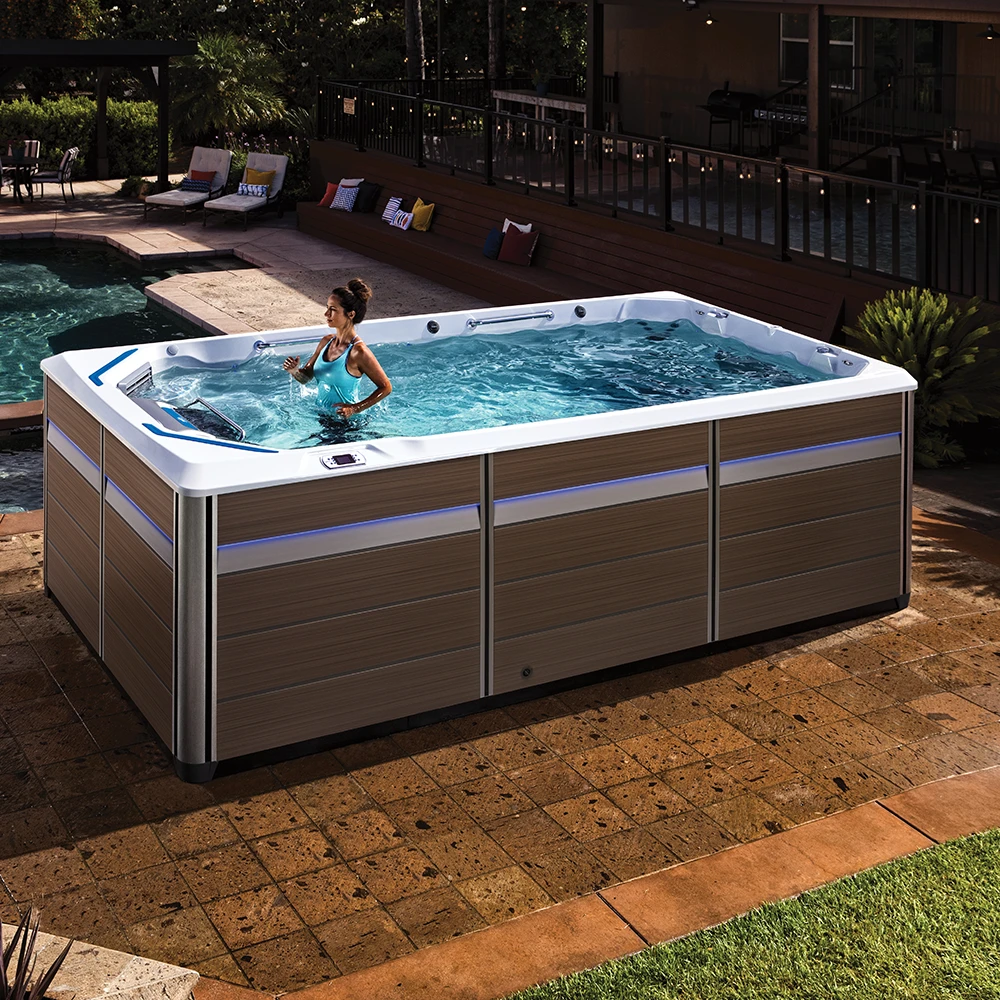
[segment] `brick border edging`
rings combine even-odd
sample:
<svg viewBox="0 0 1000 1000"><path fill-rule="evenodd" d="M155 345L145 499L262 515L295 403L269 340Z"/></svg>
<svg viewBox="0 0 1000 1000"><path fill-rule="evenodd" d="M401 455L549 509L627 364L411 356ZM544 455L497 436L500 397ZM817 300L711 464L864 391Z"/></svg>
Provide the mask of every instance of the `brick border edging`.
<svg viewBox="0 0 1000 1000"><path fill-rule="evenodd" d="M1000 766L933 782L745 844L663 870L581 898L575 899L286 995L299 1000L355 1000L359 998L490 1000L636 952L651 943L672 940L723 922L763 904L791 897L947 840L1000 826ZM195 1000L250 1000L270 995L203 978L194 991Z"/></svg>

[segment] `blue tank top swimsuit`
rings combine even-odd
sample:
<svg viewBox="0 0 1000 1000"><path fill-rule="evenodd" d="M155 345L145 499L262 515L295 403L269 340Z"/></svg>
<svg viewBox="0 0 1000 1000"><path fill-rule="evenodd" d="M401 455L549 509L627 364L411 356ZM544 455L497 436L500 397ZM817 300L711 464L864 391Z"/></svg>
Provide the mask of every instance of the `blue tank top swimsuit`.
<svg viewBox="0 0 1000 1000"><path fill-rule="evenodd" d="M351 349L357 338L355 337L340 356L331 361L326 361L325 356L328 346L322 350L314 363L313 372L318 384L319 400L321 405L333 407L341 403L353 404L359 401L361 377L352 375L347 369L347 360Z"/></svg>

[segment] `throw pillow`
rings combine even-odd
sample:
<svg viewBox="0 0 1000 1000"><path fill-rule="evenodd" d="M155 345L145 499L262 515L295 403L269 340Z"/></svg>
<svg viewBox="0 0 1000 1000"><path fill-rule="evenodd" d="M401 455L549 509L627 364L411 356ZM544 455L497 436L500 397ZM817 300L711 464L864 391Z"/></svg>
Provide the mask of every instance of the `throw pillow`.
<svg viewBox="0 0 1000 1000"><path fill-rule="evenodd" d="M246 183L250 185L263 185L269 188L275 177L277 170L261 171L248 167L246 171Z"/></svg>
<svg viewBox="0 0 1000 1000"><path fill-rule="evenodd" d="M358 195L353 210L359 212L372 212L376 205L379 194L381 190L381 186L375 182L362 181L358 186Z"/></svg>
<svg viewBox="0 0 1000 1000"><path fill-rule="evenodd" d="M412 212L413 219L412 228L419 231L428 231L430 227L433 214L435 207L435 203L425 204L418 196Z"/></svg>
<svg viewBox="0 0 1000 1000"><path fill-rule="evenodd" d="M321 207L329 208L331 205L338 189L338 185L329 181L326 186L326 190L318 205Z"/></svg>
<svg viewBox="0 0 1000 1000"><path fill-rule="evenodd" d="M530 266L539 235L537 232L526 233L512 227L504 236L498 257L499 260L523 266Z"/></svg>
<svg viewBox="0 0 1000 1000"><path fill-rule="evenodd" d="M215 171L201 171L191 169L193 170L189 170L188 177L193 180L200 180L212 182L215 176Z"/></svg>
<svg viewBox="0 0 1000 1000"><path fill-rule="evenodd" d="M210 181L206 179L197 179L185 177L180 184L180 190L185 191L192 191L202 193L210 193Z"/></svg>
<svg viewBox="0 0 1000 1000"><path fill-rule="evenodd" d="M345 186L341 182L331 205L331 209L346 211L352 211L358 195L358 188L355 186Z"/></svg>
<svg viewBox="0 0 1000 1000"><path fill-rule="evenodd" d="M402 197L390 197L382 214L382 220L392 225L394 217L401 207L402 201Z"/></svg>
<svg viewBox="0 0 1000 1000"><path fill-rule="evenodd" d="M342 178L339 183L341 187L358 187L364 180L364 178Z"/></svg>
<svg viewBox="0 0 1000 1000"><path fill-rule="evenodd" d="M519 224L506 217L503 226L503 233L506 234L509 228L513 227L523 233L531 232L532 228L532 224Z"/></svg>
<svg viewBox="0 0 1000 1000"><path fill-rule="evenodd" d="M267 198L269 189L268 185L262 184L241 183L238 188L237 194L243 196L262 197Z"/></svg>
<svg viewBox="0 0 1000 1000"><path fill-rule="evenodd" d="M491 259L497 259L503 242L505 237L500 229L493 227L487 237L483 249L484 256Z"/></svg>
<svg viewBox="0 0 1000 1000"><path fill-rule="evenodd" d="M412 212L408 212L398 211L390 224L393 226L405 230L409 229L413 221L414 216Z"/></svg>

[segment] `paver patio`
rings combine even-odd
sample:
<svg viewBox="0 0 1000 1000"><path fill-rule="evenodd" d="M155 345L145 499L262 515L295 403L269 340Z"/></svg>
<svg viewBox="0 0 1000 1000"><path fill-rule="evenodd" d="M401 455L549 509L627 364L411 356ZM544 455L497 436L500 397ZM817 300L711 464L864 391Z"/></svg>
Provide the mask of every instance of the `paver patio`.
<svg viewBox="0 0 1000 1000"><path fill-rule="evenodd" d="M180 783L141 717L42 590L41 532L0 536L0 920L11 921L31 903L42 909L42 929L194 968L207 976L277 994L338 977L570 900L586 910L590 895L643 875L765 838L935 780L1000 764L1000 565L996 539L922 515L914 552L913 603L895 615L852 622L628 676L195 785ZM332 272L359 264L350 251L322 245L332 258L310 257L293 228L269 225L248 231L271 254L257 275L311 306ZM256 300L252 311L235 283L208 288L196 282L172 286L204 321L207 308L259 330L286 299ZM142 240L134 204L110 213L60 207L51 213L52 226ZM0 237L47 225L48 207L22 217L0 210ZM173 246L205 251L200 225L172 226ZM233 227L209 226L224 243L245 237ZM426 285L411 285L410 298L422 309ZM135 249L154 253L164 236Z"/></svg>
<svg viewBox="0 0 1000 1000"><path fill-rule="evenodd" d="M33 533L0 539L0 797L0 917L10 921L32 901L42 910L44 929L194 968L205 975L275 993L303 987L743 842L751 842L915 785L1000 764L1000 568L936 542L916 541L912 607L894 615L837 626L645 672L194 785L179 782L148 728L41 588L40 535Z"/></svg>

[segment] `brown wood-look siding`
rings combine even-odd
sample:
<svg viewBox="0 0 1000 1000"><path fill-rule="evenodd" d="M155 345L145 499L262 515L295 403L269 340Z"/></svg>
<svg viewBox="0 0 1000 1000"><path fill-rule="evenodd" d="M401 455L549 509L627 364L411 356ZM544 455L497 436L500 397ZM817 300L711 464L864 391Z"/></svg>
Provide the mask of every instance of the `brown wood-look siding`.
<svg viewBox="0 0 1000 1000"><path fill-rule="evenodd" d="M902 397L899 393L725 419L720 422L720 460L724 462L759 455L901 431L902 427Z"/></svg>
<svg viewBox="0 0 1000 1000"><path fill-rule="evenodd" d="M101 424L85 410L52 380L46 377L45 381L46 407L46 416L59 430L73 441L96 465L101 466Z"/></svg>
<svg viewBox="0 0 1000 1000"><path fill-rule="evenodd" d="M83 530L60 503L50 493L47 503L45 528L48 541L57 545L62 556L94 598L99 600L100 590L100 566L99 547Z"/></svg>
<svg viewBox="0 0 1000 1000"><path fill-rule="evenodd" d="M708 558L706 545L700 544L684 548L643 555L609 563L603 563L499 585L495 588L494 633L498 641L517 635L549 629L605 615L620 613L642 607L705 594L708 588Z"/></svg>
<svg viewBox="0 0 1000 1000"><path fill-rule="evenodd" d="M480 459L464 458L393 469L377 470L220 495L218 502L218 545L230 543L477 503L480 499Z"/></svg>
<svg viewBox="0 0 1000 1000"><path fill-rule="evenodd" d="M723 487L720 492L720 532L722 538L809 520L840 515L861 509L899 502L901 493L901 465L899 457L888 457L875 460Z"/></svg>
<svg viewBox="0 0 1000 1000"><path fill-rule="evenodd" d="M97 545L100 540L100 495L76 469L53 448L49 447L46 454L46 478L45 485L47 492L69 512L85 534Z"/></svg>
<svg viewBox="0 0 1000 1000"><path fill-rule="evenodd" d="M161 478L117 438L108 432L105 436L105 476L110 480L169 537L173 538L174 494L172 487Z"/></svg>
<svg viewBox="0 0 1000 1000"><path fill-rule="evenodd" d="M91 593L60 552L56 541L48 538L46 549L46 571L47 585L81 633L94 649L98 649L100 644L99 625L99 603L97 597Z"/></svg>
<svg viewBox="0 0 1000 1000"><path fill-rule="evenodd" d="M837 564L899 551L902 528L899 503L890 506L748 534L723 540L720 545L720 588L726 590Z"/></svg>
<svg viewBox="0 0 1000 1000"><path fill-rule="evenodd" d="M166 686L140 654L128 641L112 620L105 616L104 661L115 677L168 748L172 750L172 700L170 688Z"/></svg>
<svg viewBox="0 0 1000 1000"><path fill-rule="evenodd" d="M720 639L730 638L823 615L835 613L897 597L900 589L900 558L898 549L893 553L723 592L720 596Z"/></svg>
<svg viewBox="0 0 1000 1000"><path fill-rule="evenodd" d="M708 619L708 599L702 596L497 642L494 648L494 693L502 693L701 645L707 641Z"/></svg>
<svg viewBox="0 0 1000 1000"><path fill-rule="evenodd" d="M387 666L375 670L326 679L276 692L221 702L218 707L217 722L218 756L222 759L408 716L477 699L480 695L479 648L471 648Z"/></svg>
<svg viewBox="0 0 1000 1000"><path fill-rule="evenodd" d="M110 505L105 504L105 556L128 582L164 625L172 631L173 615L173 571L118 514Z"/></svg>
<svg viewBox="0 0 1000 1000"><path fill-rule="evenodd" d="M390 602L401 603L480 586L480 533L474 532L382 548L361 554L352 553L221 576L218 581L218 635L222 637L247 631L272 628L374 608Z"/></svg>
<svg viewBox="0 0 1000 1000"><path fill-rule="evenodd" d="M110 562L106 560L104 585L105 619L113 620L123 635L136 649L165 687L172 687L173 651L172 631L163 623Z"/></svg>
<svg viewBox="0 0 1000 1000"><path fill-rule="evenodd" d="M575 568L586 564L625 558L651 551L706 541L708 529L708 493L704 491L563 515L524 523L501 526L494 529L494 580L499 583L535 575L541 571L553 572Z"/></svg>
<svg viewBox="0 0 1000 1000"><path fill-rule="evenodd" d="M493 484L495 499L502 499L575 486L708 464L708 424L694 424L554 444L497 453L493 461Z"/></svg>
<svg viewBox="0 0 1000 1000"><path fill-rule="evenodd" d="M218 698L225 699L300 684L378 667L407 659L436 654L480 643L480 591L475 590L396 605L289 627L251 633L218 641Z"/></svg>

